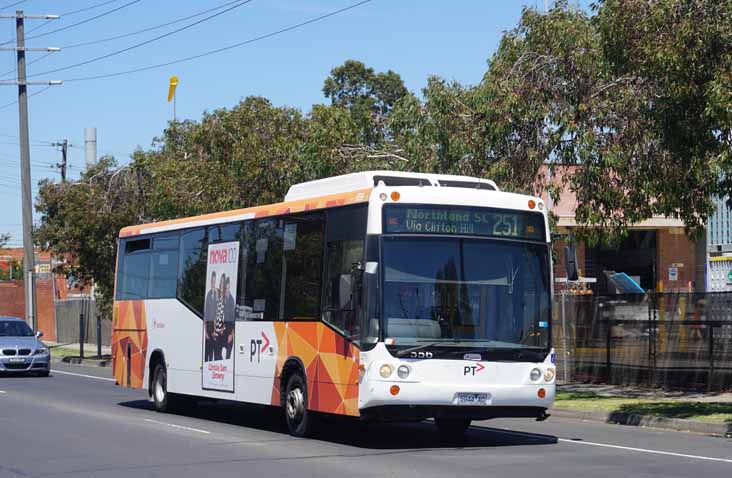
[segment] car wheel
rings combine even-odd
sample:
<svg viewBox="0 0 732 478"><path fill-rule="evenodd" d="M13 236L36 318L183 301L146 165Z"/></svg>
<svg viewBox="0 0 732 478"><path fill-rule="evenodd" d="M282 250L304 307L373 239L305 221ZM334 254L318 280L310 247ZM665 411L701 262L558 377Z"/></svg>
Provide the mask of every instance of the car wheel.
<svg viewBox="0 0 732 478"><path fill-rule="evenodd" d="M288 380L285 391L284 404L284 408L286 421L290 434L297 437L306 437L311 435L313 431L314 419L313 412L307 409L307 387L306 382L300 373L294 373Z"/></svg>
<svg viewBox="0 0 732 478"><path fill-rule="evenodd" d="M458 441L463 439L466 431L471 423L471 419L453 418L436 418L435 421L437 427L443 440L450 441Z"/></svg>

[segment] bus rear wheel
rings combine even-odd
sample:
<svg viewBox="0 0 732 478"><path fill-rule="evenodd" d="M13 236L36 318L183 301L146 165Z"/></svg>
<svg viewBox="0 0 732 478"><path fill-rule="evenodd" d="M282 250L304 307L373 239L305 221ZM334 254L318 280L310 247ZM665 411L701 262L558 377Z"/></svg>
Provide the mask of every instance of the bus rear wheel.
<svg viewBox="0 0 732 478"><path fill-rule="evenodd" d="M463 439L465 433L471 423L471 419L455 418L436 418L435 421L437 427L440 433L442 439L450 441L460 440Z"/></svg>
<svg viewBox="0 0 732 478"><path fill-rule="evenodd" d="M290 434L297 437L306 437L312 435L314 421L313 412L307 409L307 384L302 376L299 372L291 375L287 382L283 404L287 426Z"/></svg>
<svg viewBox="0 0 732 478"><path fill-rule="evenodd" d="M157 364L154 369L151 390L151 394L155 410L159 412L165 412L169 410L169 395L167 391L167 372L165 366L162 364Z"/></svg>

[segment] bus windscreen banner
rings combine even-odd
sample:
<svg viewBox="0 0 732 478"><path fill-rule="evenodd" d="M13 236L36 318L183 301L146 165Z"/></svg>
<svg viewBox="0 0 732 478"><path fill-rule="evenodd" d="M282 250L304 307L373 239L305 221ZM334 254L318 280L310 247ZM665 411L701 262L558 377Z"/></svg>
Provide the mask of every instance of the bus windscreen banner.
<svg viewBox="0 0 732 478"><path fill-rule="evenodd" d="M239 242L227 242L209 245L206 276L207 280L204 310L203 333L203 351L202 388L212 390L234 392L234 362L236 303L234 296L237 290L239 251Z"/></svg>
<svg viewBox="0 0 732 478"><path fill-rule="evenodd" d="M545 240L544 215L538 212L515 211L505 209L450 206L415 205L400 204L384 206L384 233L432 234L485 236L529 240Z"/></svg>

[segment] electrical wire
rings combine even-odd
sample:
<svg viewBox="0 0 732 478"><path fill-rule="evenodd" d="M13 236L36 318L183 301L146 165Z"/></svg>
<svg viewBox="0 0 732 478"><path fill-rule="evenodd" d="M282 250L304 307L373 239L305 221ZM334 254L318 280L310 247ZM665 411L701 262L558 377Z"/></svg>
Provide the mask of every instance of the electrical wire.
<svg viewBox="0 0 732 478"><path fill-rule="evenodd" d="M36 77L67 70L99 61L130 51L178 33L213 19L252 2L254 0L243 0L230 7L189 24L158 36L116 51L87 60L67 66L44 71L31 75L27 75L28 78Z"/></svg>
<svg viewBox="0 0 732 478"><path fill-rule="evenodd" d="M71 78L62 80L67 83L109 78L142 72L185 62L212 55L253 43L276 36L280 34L295 30L308 25L348 11L370 2L373 0L363 0L342 8L282 29L252 38L247 40L199 54L170 61L133 69L104 74L82 77Z"/></svg>
<svg viewBox="0 0 732 478"><path fill-rule="evenodd" d="M42 56L35 59L26 63L26 66L36 63L57 52L48 52ZM1 74L0 75L0 80L5 80L12 79L12 77L5 75L10 75L8 74L13 73L17 70L14 68L12 69L7 71Z"/></svg>
<svg viewBox="0 0 732 478"><path fill-rule="evenodd" d="M53 86L47 86L43 88L42 89L28 95L28 98L35 96L44 92L51 88ZM17 99L15 101L1 105L0 106L0 110L10 107L18 103Z"/></svg>
<svg viewBox="0 0 732 478"><path fill-rule="evenodd" d="M106 1L83 8L68 12L60 14L60 17L63 18L104 6L108 4L113 3L120 1L121 0L106 0ZM26 35L30 34L43 28L56 20L47 20L39 25L26 31Z"/></svg>
<svg viewBox="0 0 732 478"><path fill-rule="evenodd" d="M46 36L63 31L82 25L106 16L133 5L143 0L134 0L119 6L113 9L108 10L99 14L73 24L69 25L46 32L31 36L26 37L25 41ZM6 44L10 42L5 42L2 44Z"/></svg>
<svg viewBox="0 0 732 478"><path fill-rule="evenodd" d="M182 22L220 9L239 2L240 0L234 0L199 12L164 23L128 33L101 39L89 41L71 45L61 46L61 50L67 50L85 46L89 46L103 43L133 36L152 31Z"/></svg>
<svg viewBox="0 0 732 478"><path fill-rule="evenodd" d="M0 7L0 10L4 10L23 3L28 0L21 0L16 2L8 4L4 6Z"/></svg>

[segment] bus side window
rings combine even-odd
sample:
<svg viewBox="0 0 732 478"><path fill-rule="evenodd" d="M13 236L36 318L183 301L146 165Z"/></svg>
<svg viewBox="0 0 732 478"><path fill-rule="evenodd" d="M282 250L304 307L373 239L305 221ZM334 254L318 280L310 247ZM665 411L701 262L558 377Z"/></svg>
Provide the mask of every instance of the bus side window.
<svg viewBox="0 0 732 478"><path fill-rule="evenodd" d="M150 277L148 287L148 298L152 299L157 298L175 298L179 263L179 237L178 233L173 233L162 236L155 236L153 239L153 250L151 254L150 267Z"/></svg>
<svg viewBox="0 0 732 478"><path fill-rule="evenodd" d="M284 320L318 320L320 305L320 300L324 230L325 222L323 214L291 217L287 219L285 225L283 247L284 260L283 269L285 273L282 282L284 302L283 313Z"/></svg>
<svg viewBox="0 0 732 478"><path fill-rule="evenodd" d="M358 311L344 298L340 297L342 288L341 284L342 276L349 276L354 263L363 263L364 257L364 242L366 235L367 209L366 205L355 206L332 209L327 211L326 253L326 265L325 270L323 320L338 330L347 337L358 337L359 331Z"/></svg>
<svg viewBox="0 0 732 478"><path fill-rule="evenodd" d="M118 272L116 300L138 300L147 298L151 255L150 251L151 247L151 239L144 239L126 240L120 243L120 269Z"/></svg>
<svg viewBox="0 0 732 478"><path fill-rule="evenodd" d="M179 300L185 304L200 316L203 316L204 297L206 286L207 246L206 234L203 228L185 231L181 237L180 258L178 270L178 282L177 295Z"/></svg>
<svg viewBox="0 0 732 478"><path fill-rule="evenodd" d="M281 320L281 311L280 304L283 298L281 286L283 271L283 219L263 219L254 221L253 239L248 241L249 245L247 263L245 301L245 307L251 307L250 320L259 320L274 321Z"/></svg>

